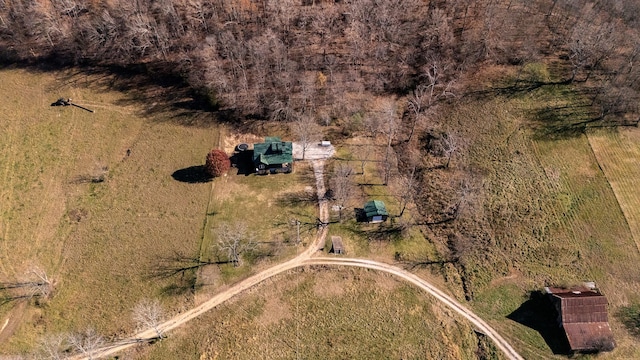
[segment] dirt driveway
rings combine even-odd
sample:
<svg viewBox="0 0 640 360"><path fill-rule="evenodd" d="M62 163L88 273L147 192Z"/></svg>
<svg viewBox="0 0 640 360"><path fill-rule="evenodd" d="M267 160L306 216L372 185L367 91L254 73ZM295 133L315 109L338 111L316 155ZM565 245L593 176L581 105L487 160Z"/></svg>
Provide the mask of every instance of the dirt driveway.
<svg viewBox="0 0 640 360"><path fill-rule="evenodd" d="M309 143L304 153L304 160L322 160L330 158L335 152L335 149L333 145L324 146L319 142L315 142L310 144ZM303 147L301 143L297 142L293 142L293 156L295 160L302 160L303 156Z"/></svg>

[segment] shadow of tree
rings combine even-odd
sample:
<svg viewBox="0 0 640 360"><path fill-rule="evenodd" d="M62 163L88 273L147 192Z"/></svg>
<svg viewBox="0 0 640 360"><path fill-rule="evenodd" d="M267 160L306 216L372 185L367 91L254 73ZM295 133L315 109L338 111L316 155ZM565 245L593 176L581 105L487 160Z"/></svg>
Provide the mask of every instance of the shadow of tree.
<svg viewBox="0 0 640 360"><path fill-rule="evenodd" d="M196 166L192 166L185 168L177 170L172 174L173 179L181 182L190 183L205 183L211 181L212 177L206 173L204 165L198 165Z"/></svg>
<svg viewBox="0 0 640 360"><path fill-rule="evenodd" d="M564 332L556 321L556 312L547 297L540 291L532 291L529 296L529 299L524 302L520 307L507 316L507 318L537 331L538 331L554 354L569 355L571 353L568 341Z"/></svg>
<svg viewBox="0 0 640 360"><path fill-rule="evenodd" d="M300 190L302 191L288 192L283 194L278 197L277 201L280 206L286 207L290 207L305 206L310 204L314 204L318 201L316 192L314 191L308 192L310 191Z"/></svg>
<svg viewBox="0 0 640 360"><path fill-rule="evenodd" d="M159 279L168 278L176 276L184 277L186 273L197 270L202 267L210 265L228 263L228 261L204 261L196 257L184 255L176 251L172 256L161 258L158 261L156 266L149 271L148 278L151 279Z"/></svg>
<svg viewBox="0 0 640 360"><path fill-rule="evenodd" d="M254 173L253 154L253 149L248 149L241 152L236 152L230 157L231 165L237 169L237 175L243 175L247 176Z"/></svg>

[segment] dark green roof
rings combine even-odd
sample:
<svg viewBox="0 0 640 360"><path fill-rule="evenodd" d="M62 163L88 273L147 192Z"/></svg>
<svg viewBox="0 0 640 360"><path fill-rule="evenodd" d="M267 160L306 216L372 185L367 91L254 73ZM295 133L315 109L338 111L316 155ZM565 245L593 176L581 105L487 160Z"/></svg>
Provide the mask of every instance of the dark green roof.
<svg viewBox="0 0 640 360"><path fill-rule="evenodd" d="M256 164L274 165L288 163L293 163L292 146L292 142L284 142L279 139L281 138L273 137L266 137L264 143L258 143L254 144L253 162Z"/></svg>
<svg viewBox="0 0 640 360"><path fill-rule="evenodd" d="M382 201L378 200L374 200L367 202L364 206L364 211L366 215L367 218L375 216L388 216L388 213L386 209L385 205Z"/></svg>
<svg viewBox="0 0 640 360"><path fill-rule="evenodd" d="M278 142L282 142L281 138L277 137L265 137L265 143L271 143Z"/></svg>

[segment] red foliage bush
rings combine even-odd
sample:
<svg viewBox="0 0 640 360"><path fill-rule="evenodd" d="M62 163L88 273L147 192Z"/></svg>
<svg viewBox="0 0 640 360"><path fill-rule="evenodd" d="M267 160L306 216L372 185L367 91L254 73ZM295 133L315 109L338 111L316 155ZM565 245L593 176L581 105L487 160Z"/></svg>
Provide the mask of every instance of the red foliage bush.
<svg viewBox="0 0 640 360"><path fill-rule="evenodd" d="M205 170L210 176L214 177L218 177L228 171L231 165L230 160L226 153L218 149L213 149L207 154L205 166Z"/></svg>

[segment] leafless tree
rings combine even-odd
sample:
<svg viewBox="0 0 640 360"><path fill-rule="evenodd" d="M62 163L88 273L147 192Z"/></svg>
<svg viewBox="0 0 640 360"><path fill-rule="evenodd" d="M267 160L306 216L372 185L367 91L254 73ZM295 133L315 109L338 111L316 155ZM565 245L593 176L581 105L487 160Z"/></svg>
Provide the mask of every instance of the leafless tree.
<svg viewBox="0 0 640 360"><path fill-rule="evenodd" d="M299 116L292 124L292 131L294 135L299 141L302 148L302 158L304 161L309 146L321 139L321 128L316 121L314 117L308 114L304 114Z"/></svg>
<svg viewBox="0 0 640 360"><path fill-rule="evenodd" d="M579 21L574 28L569 40L569 56L572 66L572 73L570 81L577 81L576 77L581 71L586 70L585 77L579 80L583 82L588 80L593 70L601 64L611 53L617 43L615 40L616 32L613 24L609 23L597 24L592 17Z"/></svg>
<svg viewBox="0 0 640 360"><path fill-rule="evenodd" d="M366 143L354 145L352 151L357 160L360 161L360 174L365 175L365 166L366 162L370 160L371 151L372 151L370 144Z"/></svg>
<svg viewBox="0 0 640 360"><path fill-rule="evenodd" d="M240 222L236 222L232 224L222 224L216 231L218 240L216 246L221 251L226 252L228 260L233 263L234 267L237 267L241 265L241 258L244 253L254 250L257 245L254 234L250 231L245 223Z"/></svg>
<svg viewBox="0 0 640 360"><path fill-rule="evenodd" d="M45 271L38 267L33 267L28 271L26 275L28 279L25 283L29 293L31 297L35 296L43 298L48 298L51 294L53 290L54 284Z"/></svg>
<svg viewBox="0 0 640 360"><path fill-rule="evenodd" d="M332 191L333 197L338 207L340 222L342 219L342 211L348 201L353 195L354 186L350 177L354 170L349 166L342 164L338 164L334 170L334 172L330 182L330 186Z"/></svg>
<svg viewBox="0 0 640 360"><path fill-rule="evenodd" d="M99 334L92 328L88 328L82 332L74 333L70 334L67 338L68 343L77 351L91 360L98 358L98 350L104 346L105 342L104 338Z"/></svg>
<svg viewBox="0 0 640 360"><path fill-rule="evenodd" d="M157 299L149 300L151 299L142 299L133 309L133 319L136 323L139 329L144 330L142 329L152 328L155 332L158 339L163 339L165 335L163 330L160 326L164 317L164 312L160 303Z"/></svg>
<svg viewBox="0 0 640 360"><path fill-rule="evenodd" d="M53 335L47 335L39 339L37 348L37 352L34 354L34 358L40 360L61 360L67 357L64 353L68 346L66 336L61 334L57 334Z"/></svg>
<svg viewBox="0 0 640 360"><path fill-rule="evenodd" d="M443 150L447 158L444 168L449 168L452 157L455 152L459 150L460 144L457 135L451 132L443 134L442 138L443 146Z"/></svg>
<svg viewBox="0 0 640 360"><path fill-rule="evenodd" d="M279 100L274 100L270 105L271 119L275 121L291 121L297 119L299 116L297 112L287 103L283 101Z"/></svg>
<svg viewBox="0 0 640 360"><path fill-rule="evenodd" d="M391 163L392 143L395 138L399 126L399 122L395 100L391 99L386 99L381 106L380 116L382 120L382 131L386 137L386 143L385 156L383 160L383 184L387 185L389 180L391 168L392 167Z"/></svg>
<svg viewBox="0 0 640 360"><path fill-rule="evenodd" d="M407 140L409 143L412 139L416 129L418 122L424 117L423 112L423 108L426 102L426 98L428 91L428 87L424 85L418 85L411 93L408 100L407 105L409 109L412 123L410 126L410 132Z"/></svg>

